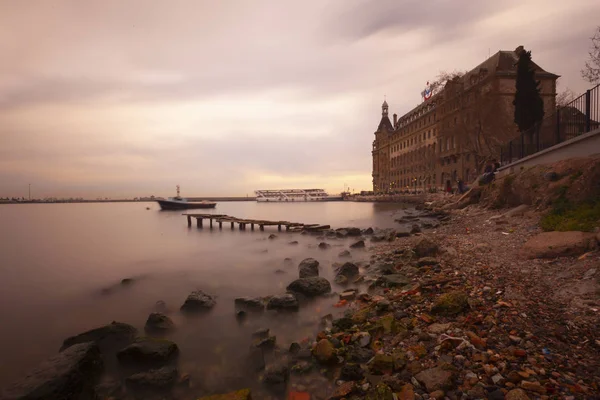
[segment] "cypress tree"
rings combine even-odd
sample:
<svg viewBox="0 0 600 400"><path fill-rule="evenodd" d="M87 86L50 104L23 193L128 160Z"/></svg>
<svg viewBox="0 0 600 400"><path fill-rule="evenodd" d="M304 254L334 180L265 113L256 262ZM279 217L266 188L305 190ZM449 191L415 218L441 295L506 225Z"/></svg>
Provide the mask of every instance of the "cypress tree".
<svg viewBox="0 0 600 400"><path fill-rule="evenodd" d="M522 51L519 56L517 67L516 90L515 96L513 101L514 109L514 121L521 132L525 132L533 127L543 119L544 113L543 101L540 95L539 81L535 80L534 72L531 66L531 51Z"/></svg>

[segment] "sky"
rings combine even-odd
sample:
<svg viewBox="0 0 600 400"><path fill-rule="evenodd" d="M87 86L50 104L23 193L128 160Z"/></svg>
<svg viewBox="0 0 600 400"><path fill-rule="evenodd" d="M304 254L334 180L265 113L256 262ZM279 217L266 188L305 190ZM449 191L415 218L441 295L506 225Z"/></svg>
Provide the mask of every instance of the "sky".
<svg viewBox="0 0 600 400"><path fill-rule="evenodd" d="M519 44L532 51L533 60L544 69L559 75L559 91L569 88L578 94L590 87L580 76L600 13L598 0L493 0L428 0L244 1L50 0L30 1L0 0L0 197L27 196L29 184L34 198L50 197L119 198L175 195L175 186L180 184L184 196L252 195L255 189L322 187L332 193L341 193L345 185L356 191L371 189L371 148L385 95L391 112L401 115L420 103L420 91L442 71L469 70L499 50L514 50Z"/></svg>

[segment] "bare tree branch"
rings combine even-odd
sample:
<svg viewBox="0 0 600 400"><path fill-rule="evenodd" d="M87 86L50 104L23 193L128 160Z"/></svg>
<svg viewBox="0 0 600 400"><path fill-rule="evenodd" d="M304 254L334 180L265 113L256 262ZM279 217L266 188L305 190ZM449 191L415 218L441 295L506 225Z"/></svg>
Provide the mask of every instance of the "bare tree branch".
<svg viewBox="0 0 600 400"><path fill-rule="evenodd" d="M593 84L600 83L600 25L596 30L593 37L590 38L592 43L589 53L589 59L585 63L585 67L581 71L582 77L587 81Z"/></svg>
<svg viewBox="0 0 600 400"><path fill-rule="evenodd" d="M574 91L573 91L567 87L561 92L557 94L556 99L556 107L559 108L564 107L569 103L575 99L577 97Z"/></svg>

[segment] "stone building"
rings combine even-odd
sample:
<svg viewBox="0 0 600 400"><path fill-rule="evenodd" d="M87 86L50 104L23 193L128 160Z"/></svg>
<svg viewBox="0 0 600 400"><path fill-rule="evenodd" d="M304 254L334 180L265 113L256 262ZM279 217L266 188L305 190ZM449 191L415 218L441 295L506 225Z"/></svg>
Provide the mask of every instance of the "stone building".
<svg viewBox="0 0 600 400"><path fill-rule="evenodd" d="M463 76L449 80L441 90L399 118L394 114L391 122L388 115L389 109L387 102L383 103L381 120L376 131L372 149L373 163L373 190L377 193L443 188L448 179L455 188L457 180L473 181L481 172L486 162L499 156L499 145L519 135L513 120L514 108L512 104L516 88L516 64L523 47L519 46L515 51L499 51ZM558 75L547 72L533 62L536 79L539 80L546 116L555 111L556 82Z"/></svg>

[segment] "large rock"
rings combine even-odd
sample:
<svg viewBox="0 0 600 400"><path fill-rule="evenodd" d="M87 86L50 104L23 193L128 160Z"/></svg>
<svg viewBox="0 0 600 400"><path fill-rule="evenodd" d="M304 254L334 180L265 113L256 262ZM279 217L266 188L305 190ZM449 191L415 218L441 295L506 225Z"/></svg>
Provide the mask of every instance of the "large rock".
<svg viewBox="0 0 600 400"><path fill-rule="evenodd" d="M313 354L316 359L321 363L325 364L330 363L336 360L336 355L334 347L332 343L327 339L321 339L317 344L313 350Z"/></svg>
<svg viewBox="0 0 600 400"><path fill-rule="evenodd" d="M153 334L163 334L170 331L174 329L175 326L172 320L167 316L161 313L156 312L150 314L145 324L144 328L146 333Z"/></svg>
<svg viewBox="0 0 600 400"><path fill-rule="evenodd" d="M6 388L2 393L1 400L49 400L82 399L93 398L93 388L102 370L103 365L99 347L93 343L82 343L73 345L58 354L53 356L33 370L23 379Z"/></svg>
<svg viewBox="0 0 600 400"><path fill-rule="evenodd" d="M241 310L249 311L254 312L260 312L264 310L265 306L262 298L254 298L245 297L241 298L237 298L234 300L235 308Z"/></svg>
<svg viewBox="0 0 600 400"><path fill-rule="evenodd" d="M117 358L121 364L129 366L140 367L161 367L176 359L179 352L178 346L173 342L165 339L145 338L139 338L133 343L121 350L117 354Z"/></svg>
<svg viewBox="0 0 600 400"><path fill-rule="evenodd" d="M415 254L420 258L425 257L429 257L434 256L439 252L439 247L434 241L427 237L423 237L417 244L414 249Z"/></svg>
<svg viewBox="0 0 600 400"><path fill-rule="evenodd" d="M359 273L359 269L357 265L348 261L341 266L337 270L336 275L341 275L350 278L356 277Z"/></svg>
<svg viewBox="0 0 600 400"><path fill-rule="evenodd" d="M130 376L126 379L126 385L130 388L135 390L158 391L166 391L172 388L178 380L178 370L172 366L166 366L159 369L154 369L147 371L134 374Z"/></svg>
<svg viewBox="0 0 600 400"><path fill-rule="evenodd" d="M292 294L288 293L283 295L278 296L274 296L270 298L266 306L267 310L290 311L299 311L299 304L297 298Z"/></svg>
<svg viewBox="0 0 600 400"><path fill-rule="evenodd" d="M312 258L305 258L299 265L299 277L302 278L314 277L319 275L319 262Z"/></svg>
<svg viewBox="0 0 600 400"><path fill-rule="evenodd" d="M464 311L469 308L468 299L468 295L463 292L459 291L454 291L452 292L446 293L439 296L435 301L432 307L431 311L433 314L437 314L447 316L451 316L456 315Z"/></svg>
<svg viewBox="0 0 600 400"><path fill-rule="evenodd" d="M216 303L214 297L207 294L200 290L192 292L187 298L181 308L182 311L187 312L202 311L206 311L212 309Z"/></svg>
<svg viewBox="0 0 600 400"><path fill-rule="evenodd" d="M521 255L527 259L544 258L553 258L567 256L577 256L586 252L596 247L595 234L576 231L570 231L568 232L544 232L537 235L528 240L521 248Z"/></svg>
<svg viewBox="0 0 600 400"><path fill-rule="evenodd" d="M345 231L347 236L360 236L361 234L361 230L358 228L354 227L350 227L348 228L344 228L341 230ZM340 231L339 229L338 231Z"/></svg>
<svg viewBox="0 0 600 400"><path fill-rule="evenodd" d="M93 329L66 339L60 349L61 352L73 345L88 342L95 342L99 346L102 353L114 351L127 345L134 340L137 334L137 329L128 324L113 321L112 323L98 328Z"/></svg>
<svg viewBox="0 0 600 400"><path fill-rule="evenodd" d="M438 390L445 390L450 389L453 385L454 373L450 370L439 366L434 368L428 369L418 373L419 374L414 375L418 382L425 386L428 392L432 392Z"/></svg>
<svg viewBox="0 0 600 400"><path fill-rule="evenodd" d="M365 247L365 243L364 240L360 240L350 245L350 248L363 248Z"/></svg>
<svg viewBox="0 0 600 400"><path fill-rule="evenodd" d="M219 394L202 397L197 400L251 400L251 393L250 389L243 389L237 391L231 392L224 394Z"/></svg>
<svg viewBox="0 0 600 400"><path fill-rule="evenodd" d="M294 293L298 293L307 297L313 297L326 294L331 292L331 285L327 279L320 277L311 277L307 278L301 278L294 281L288 285L287 290Z"/></svg>

